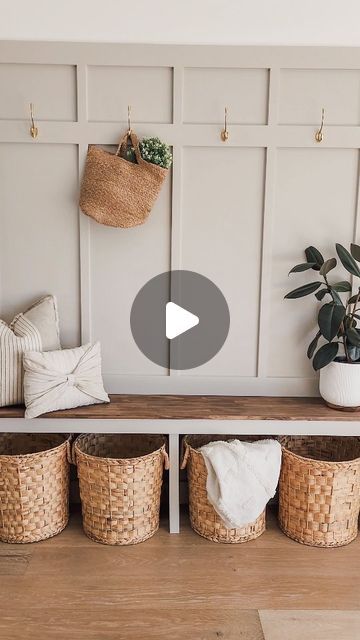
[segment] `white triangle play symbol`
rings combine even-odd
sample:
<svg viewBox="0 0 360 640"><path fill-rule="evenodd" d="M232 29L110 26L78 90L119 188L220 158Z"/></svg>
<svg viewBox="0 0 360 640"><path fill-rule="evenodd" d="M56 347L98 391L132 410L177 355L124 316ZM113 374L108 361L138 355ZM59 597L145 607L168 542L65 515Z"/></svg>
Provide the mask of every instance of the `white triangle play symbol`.
<svg viewBox="0 0 360 640"><path fill-rule="evenodd" d="M199 317L195 315L178 305L172 302L168 302L166 305L166 337L170 340L184 333L199 324Z"/></svg>

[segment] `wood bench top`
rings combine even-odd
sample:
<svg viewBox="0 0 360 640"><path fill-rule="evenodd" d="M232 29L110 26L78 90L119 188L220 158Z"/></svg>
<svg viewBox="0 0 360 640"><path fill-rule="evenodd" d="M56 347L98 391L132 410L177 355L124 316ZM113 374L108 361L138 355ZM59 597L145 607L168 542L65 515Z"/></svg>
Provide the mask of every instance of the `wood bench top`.
<svg viewBox="0 0 360 640"><path fill-rule="evenodd" d="M327 407L321 398L297 397L212 396L166 395L110 395L111 402L107 404L100 404L48 413L41 417L60 419L155 419L236 420L341 421L360 421L360 411L339 411ZM0 407L0 418L24 418L24 406Z"/></svg>

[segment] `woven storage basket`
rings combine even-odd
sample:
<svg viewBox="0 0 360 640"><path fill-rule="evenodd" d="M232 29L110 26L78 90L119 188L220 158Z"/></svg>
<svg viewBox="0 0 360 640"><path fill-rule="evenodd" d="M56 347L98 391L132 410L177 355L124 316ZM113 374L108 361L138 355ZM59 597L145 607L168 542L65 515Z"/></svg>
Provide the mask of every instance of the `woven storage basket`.
<svg viewBox="0 0 360 640"><path fill-rule="evenodd" d="M83 212L102 224L115 227L131 227L139 225L145 222L159 194L168 170L152 163L145 161L141 156L138 139L135 133L131 132L122 137L115 155L93 145L89 146L84 174L81 187L80 200L80 206ZM134 148L137 164L120 157L121 150L126 144L129 135Z"/></svg>
<svg viewBox="0 0 360 640"><path fill-rule="evenodd" d="M335 547L349 544L357 536L360 504L360 440L352 437L314 436L285 436L279 439L283 447L282 467L280 477L279 506L279 524L284 533L294 540L307 545L322 547Z"/></svg>
<svg viewBox="0 0 360 640"><path fill-rule="evenodd" d="M89 434L79 436L74 443L73 458L77 465L81 498L84 530L87 536L97 542L113 545L126 545L139 543L153 536L159 527L160 499L164 464L168 469L168 458L165 448L165 437L154 435L103 435Z"/></svg>
<svg viewBox="0 0 360 640"><path fill-rule="evenodd" d="M68 505L69 497L69 459L70 441L66 436L46 434L17 434L0 434L0 541L12 543L26 543L39 541L54 536L63 530L67 524L69 513Z"/></svg>
<svg viewBox="0 0 360 640"><path fill-rule="evenodd" d="M198 449L209 442L220 440L233 440L235 436L215 435L191 435L184 438L183 445L185 452L181 468L187 468L189 491L189 509L191 526L195 532L213 542L226 543L243 543L259 537L265 530L266 523L265 518L265 510L255 521L242 528L228 529L207 499L207 492L206 488L207 472L203 456ZM263 438L258 436L250 436L242 437L236 436L241 441L255 441Z"/></svg>

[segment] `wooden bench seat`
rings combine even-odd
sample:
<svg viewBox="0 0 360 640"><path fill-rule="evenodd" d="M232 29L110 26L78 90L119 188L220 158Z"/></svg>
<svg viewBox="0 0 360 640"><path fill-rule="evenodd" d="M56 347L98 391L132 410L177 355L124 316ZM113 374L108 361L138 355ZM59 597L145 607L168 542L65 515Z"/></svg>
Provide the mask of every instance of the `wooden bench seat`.
<svg viewBox="0 0 360 640"><path fill-rule="evenodd" d="M45 414L42 418L60 419L96 419L100 420L115 419L127 420L131 419L174 420L275 420L294 421L298 420L313 421L360 421L360 411L352 412L338 411L327 407L321 398L297 397L258 397L224 396L155 395L110 395L111 402L107 404L100 404L54 412ZM0 408L0 418L24 418L24 407L20 406Z"/></svg>

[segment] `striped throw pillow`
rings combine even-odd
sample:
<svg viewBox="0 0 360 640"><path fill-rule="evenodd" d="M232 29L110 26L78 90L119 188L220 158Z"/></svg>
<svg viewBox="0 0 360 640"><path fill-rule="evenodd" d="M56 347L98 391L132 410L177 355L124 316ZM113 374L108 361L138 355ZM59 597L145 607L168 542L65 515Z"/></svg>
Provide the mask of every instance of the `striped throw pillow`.
<svg viewBox="0 0 360 640"><path fill-rule="evenodd" d="M24 399L23 386L23 353L29 351L44 351L60 349L59 327L56 297L48 295L39 300L26 311L17 315L9 325L0 319L0 407L23 403Z"/></svg>

